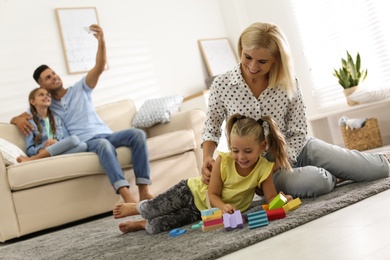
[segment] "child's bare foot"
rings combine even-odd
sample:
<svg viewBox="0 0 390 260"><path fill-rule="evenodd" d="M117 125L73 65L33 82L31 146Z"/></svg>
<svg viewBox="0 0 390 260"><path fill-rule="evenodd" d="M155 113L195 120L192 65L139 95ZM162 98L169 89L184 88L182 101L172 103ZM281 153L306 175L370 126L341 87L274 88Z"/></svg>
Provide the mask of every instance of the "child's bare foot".
<svg viewBox="0 0 390 260"><path fill-rule="evenodd" d="M24 162L31 161L32 159L28 157L23 156L19 156L18 158L17 156L17 162L21 163Z"/></svg>
<svg viewBox="0 0 390 260"><path fill-rule="evenodd" d="M127 217L128 216L139 215L139 214L136 209L136 203L124 203L117 205L113 210L113 214L115 219Z"/></svg>
<svg viewBox="0 0 390 260"><path fill-rule="evenodd" d="M125 233L137 231L146 229L145 228L146 222L146 220L141 220L139 221L127 221L120 223L118 227L119 227L120 231L125 234Z"/></svg>

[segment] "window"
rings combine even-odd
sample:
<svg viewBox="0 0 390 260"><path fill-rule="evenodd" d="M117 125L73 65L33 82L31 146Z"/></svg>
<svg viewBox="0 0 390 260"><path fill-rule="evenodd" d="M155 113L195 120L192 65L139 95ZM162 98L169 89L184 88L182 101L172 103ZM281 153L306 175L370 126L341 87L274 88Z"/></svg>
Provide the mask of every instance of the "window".
<svg viewBox="0 0 390 260"><path fill-rule="evenodd" d="M373 88L390 86L390 30L385 30L390 21L385 1L363 0L319 0L315 1L309 0L291 1L298 29L303 46L303 52L309 64L313 87L312 92L319 109L323 110L345 104L345 98L342 87L338 83L337 79L333 75L334 68L338 69L341 65L341 58L345 58L347 50L354 58L359 51L362 62L362 67L368 69L368 76L364 83L366 87Z"/></svg>

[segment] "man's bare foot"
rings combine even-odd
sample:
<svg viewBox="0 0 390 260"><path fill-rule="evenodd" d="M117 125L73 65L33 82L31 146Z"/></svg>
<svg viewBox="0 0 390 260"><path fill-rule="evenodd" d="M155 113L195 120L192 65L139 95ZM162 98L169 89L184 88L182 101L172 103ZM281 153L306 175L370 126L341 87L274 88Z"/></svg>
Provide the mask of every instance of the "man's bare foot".
<svg viewBox="0 0 390 260"><path fill-rule="evenodd" d="M138 184L139 194L140 201L144 200L148 200L154 198L154 196L149 193L148 185L140 184L139 186Z"/></svg>
<svg viewBox="0 0 390 260"><path fill-rule="evenodd" d="M21 163L24 162L31 161L32 159L28 157L23 156L19 156L18 158L17 156L17 162Z"/></svg>
<svg viewBox="0 0 390 260"><path fill-rule="evenodd" d="M118 193L120 194L123 199L125 203L136 203L137 201L135 197L131 194L128 188L129 187L124 186L118 189Z"/></svg>
<svg viewBox="0 0 390 260"><path fill-rule="evenodd" d="M137 231L141 230L145 230L146 220L142 220L138 221L127 221L120 223L118 227L119 227L120 231L125 234L125 233Z"/></svg>
<svg viewBox="0 0 390 260"><path fill-rule="evenodd" d="M145 194L140 194L140 201L145 200L153 199L155 197L149 193Z"/></svg>
<svg viewBox="0 0 390 260"><path fill-rule="evenodd" d="M139 215L139 214L136 209L136 203L124 203L117 205L113 210L113 214L115 219L127 217L128 216Z"/></svg>

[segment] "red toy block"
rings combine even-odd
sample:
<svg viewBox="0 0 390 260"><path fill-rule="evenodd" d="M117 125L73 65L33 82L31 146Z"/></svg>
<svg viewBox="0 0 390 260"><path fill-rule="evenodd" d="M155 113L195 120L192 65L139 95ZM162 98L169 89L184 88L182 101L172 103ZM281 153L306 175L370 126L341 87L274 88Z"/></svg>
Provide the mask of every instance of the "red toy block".
<svg viewBox="0 0 390 260"><path fill-rule="evenodd" d="M217 218L219 219L213 219L205 221L203 221L203 226L206 227L212 226L214 225L223 224L223 219L221 218Z"/></svg>
<svg viewBox="0 0 390 260"><path fill-rule="evenodd" d="M268 220L271 221L273 220L285 218L286 216L285 210L282 208L278 208L280 209L267 210L266 212Z"/></svg>

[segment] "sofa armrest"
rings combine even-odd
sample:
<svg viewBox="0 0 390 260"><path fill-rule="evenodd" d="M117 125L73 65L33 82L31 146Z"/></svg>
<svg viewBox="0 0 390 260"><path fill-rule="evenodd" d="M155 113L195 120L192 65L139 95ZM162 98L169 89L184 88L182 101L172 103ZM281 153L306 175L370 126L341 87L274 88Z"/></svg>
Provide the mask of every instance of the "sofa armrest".
<svg viewBox="0 0 390 260"><path fill-rule="evenodd" d="M197 162L199 170L201 169L203 158L201 146L202 136L202 132L204 125L206 117L205 112L199 109L193 109L188 111L178 112L172 115L169 122L164 124L158 124L151 127L147 129L148 135L150 137L152 137L181 130L193 130L196 143L195 153L197 158Z"/></svg>
<svg viewBox="0 0 390 260"><path fill-rule="evenodd" d="M7 169L4 162L2 154L0 152L0 210L1 214L0 219L0 242L3 242L11 238L19 237L19 227L17 218L13 202L12 195L8 181L7 175Z"/></svg>

